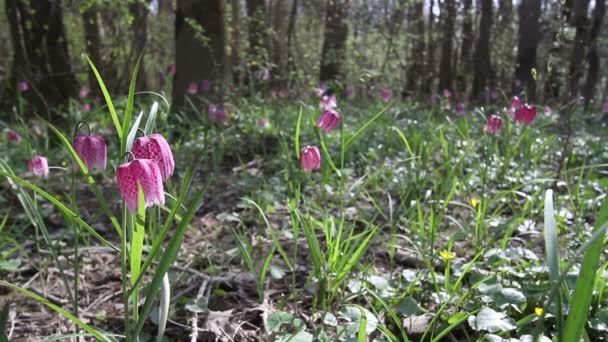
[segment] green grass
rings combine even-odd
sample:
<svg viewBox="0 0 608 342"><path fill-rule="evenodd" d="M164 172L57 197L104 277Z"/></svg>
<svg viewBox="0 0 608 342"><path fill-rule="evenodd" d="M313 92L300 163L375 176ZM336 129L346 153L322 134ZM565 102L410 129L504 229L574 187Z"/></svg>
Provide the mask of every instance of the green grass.
<svg viewBox="0 0 608 342"><path fill-rule="evenodd" d="M534 124L524 128L502 114L505 124L497 137L483 133L484 117L475 111L460 116L431 107L397 101L388 105L365 99L339 102L344 121L331 133L320 132L315 124L320 113L316 99L298 101L233 100L228 125L210 124L203 109L171 113L149 102L150 94L134 94L132 86L126 101L110 101L90 118L97 127L116 130L111 160L122 160L144 119L146 133L165 131L175 155L179 184L166 186L174 196L167 208L120 219L117 195L108 194L108 184L115 183L113 166L105 175L91 175L79 161L84 180L79 188L88 187L106 215L114 237L97 232L94 223L77 215L59 196L69 196L67 177L53 171L53 182L17 178L25 173L23 154L33 149L52 157L52 165L70 164L74 151L65 135L51 127L64 146L41 144L47 137L35 135L2 157L4 167L0 174L15 183L15 190L2 183L11 195L0 197L0 244L6 252L0 256L0 274L16 286L18 278L4 262L35 263L17 250L27 241L36 239L33 230L20 234L33 219L40 228L53 211L75 220L81 228L80 248L104 244L122 251L124 303L128 306L145 297L143 305L126 316L127 332L101 323L104 334L138 335L142 331L153 334L148 321L165 276L175 266L190 267L214 277L236 270L254 275L255 303L272 304L272 318L280 320L268 331L260 325L259 338L314 337L321 340L374 338L395 341L478 341L491 336L519 339L524 335L543 336L566 342L579 336L595 341L608 331L604 272L608 264L602 256L605 217L597 214L608 184L604 174L606 149L600 128L577 122L564 170L557 174L563 140L558 113L538 117ZM214 240L205 242L218 248L196 256L179 250L185 235L197 233L201 227L189 221L210 214L218 218ZM305 174L299 168L299 149L307 144L320 146L323 161L320 171ZM171 302L170 318L188 326L186 301ZM172 295L188 285L179 277L170 277ZM70 314L69 318L90 334L103 334ZM428 319L418 332L402 323L414 319ZM68 239L68 246L56 247L58 253L67 253L75 242ZM10 196L29 199L18 207ZM263 129L256 124L261 116L270 124ZM132 241L126 242L128 227L134 232ZM69 312L54 305L50 308L62 314ZM146 113L132 119L132 111ZM585 303L584 309L571 303ZM31 297L49 306L42 298Z"/></svg>

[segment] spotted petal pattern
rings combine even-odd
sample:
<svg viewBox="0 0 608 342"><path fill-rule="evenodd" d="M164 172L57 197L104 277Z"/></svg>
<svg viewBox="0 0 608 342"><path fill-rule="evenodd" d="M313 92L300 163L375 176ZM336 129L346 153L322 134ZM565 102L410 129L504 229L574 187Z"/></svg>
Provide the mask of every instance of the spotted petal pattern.
<svg viewBox="0 0 608 342"><path fill-rule="evenodd" d="M120 193L128 208L131 212L136 213L138 208L138 182L141 186L144 194L145 208L157 204L163 205L165 202L164 190L160 170L157 163L153 160L149 159L137 159L121 165L116 169L116 176Z"/></svg>
<svg viewBox="0 0 608 342"><path fill-rule="evenodd" d="M165 138L161 135L156 133L148 136L138 138L134 142L131 151L136 159L151 159L157 162L162 176L162 181L165 181L173 174L175 165L173 155L169 145Z"/></svg>
<svg viewBox="0 0 608 342"><path fill-rule="evenodd" d="M313 147L307 146L301 150L300 160L301 164L301 168L306 172L311 172L320 168L321 162L321 158L320 153L318 147L314 146Z"/></svg>
<svg viewBox="0 0 608 342"><path fill-rule="evenodd" d="M77 135L74 139L73 145L75 151L86 166L90 170L94 168L97 168L101 170L105 170L107 165L107 147L103 137L96 135ZM77 165L74 161L73 168L77 170Z"/></svg>

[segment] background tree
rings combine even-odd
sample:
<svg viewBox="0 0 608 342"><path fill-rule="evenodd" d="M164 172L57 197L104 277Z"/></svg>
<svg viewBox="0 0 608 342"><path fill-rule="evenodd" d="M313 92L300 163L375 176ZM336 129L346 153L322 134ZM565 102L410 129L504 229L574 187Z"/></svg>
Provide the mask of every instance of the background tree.
<svg viewBox="0 0 608 342"><path fill-rule="evenodd" d="M575 36L572 46L572 50L569 67L568 78L568 88L571 99L579 95L579 83L584 71L584 62L589 38L589 19L587 15L589 4L589 0L572 0L571 6L568 4L565 5L566 10L571 12L570 16L572 23L576 30Z"/></svg>
<svg viewBox="0 0 608 342"><path fill-rule="evenodd" d="M460 65L457 82L457 86L460 91L466 93L468 82L468 77L471 73L472 69L473 43L474 42L473 25L472 0L464 0L463 3L462 37L460 51Z"/></svg>
<svg viewBox="0 0 608 342"><path fill-rule="evenodd" d="M148 88L147 83L147 79L144 55L148 40L148 19L149 5L148 0L136 0L129 4L129 10L133 19L131 25L132 36L131 49L131 53L129 59L130 63L127 63L125 73L129 75L129 71L135 64L136 60L141 57L140 68L138 74L136 87L138 91L143 90Z"/></svg>
<svg viewBox="0 0 608 342"><path fill-rule="evenodd" d="M407 69L406 76L406 84L404 93L408 96L413 96L418 95L422 92L418 89L422 86L422 78L424 70L425 38L424 3L422 0L418 0L410 4L408 14L409 12L408 20L412 36L413 42L410 46L409 58L411 63Z"/></svg>
<svg viewBox="0 0 608 342"><path fill-rule="evenodd" d="M518 9L519 21L518 44L515 74L512 91L516 94L520 94L525 89L527 98L530 102L535 100L536 91L535 80L532 74L532 69L536 68L537 45L539 40L539 21L541 6L541 0L522 0Z"/></svg>
<svg viewBox="0 0 608 342"><path fill-rule="evenodd" d="M23 93L36 111L45 112L49 118L59 124L61 120L57 114L50 114L55 109L59 109L66 105L71 97L75 97L78 90L78 86L71 64L63 21L63 8L60 0L44 0L36 1L6 0L6 13L10 23L10 31L13 50L13 59L10 77L8 82L12 95L5 98L9 101L14 101L18 82L25 82L29 84L30 91Z"/></svg>
<svg viewBox="0 0 608 342"><path fill-rule="evenodd" d="M343 67L346 56L346 42L348 34L348 27L347 20L351 4L351 0L328 0L325 13L325 30L322 50L320 74L320 81L323 82L340 79L344 78L345 74Z"/></svg>
<svg viewBox="0 0 608 342"><path fill-rule="evenodd" d="M481 0L481 15L479 27L479 37L477 41L474 58L475 62L474 67L474 74L472 94L472 98L473 98L479 101L484 99L484 97L487 93L486 88L492 77L492 71L490 53L490 38L493 18L492 7L492 0Z"/></svg>
<svg viewBox="0 0 608 342"><path fill-rule="evenodd" d="M290 1L286 0L282 0L273 2L272 15L272 29L271 33L272 37L272 57L273 71L271 72L272 78L272 83L273 87L284 87L287 82L287 40L288 36L289 14Z"/></svg>
<svg viewBox="0 0 608 342"><path fill-rule="evenodd" d="M588 71L583 95L585 98L585 104L587 108L593 98L597 82L600 75L599 64L600 66L598 47L598 38L602 25L606 10L606 4L605 0L596 0L593 16L593 20L589 36L589 50L587 57Z"/></svg>
<svg viewBox="0 0 608 342"><path fill-rule="evenodd" d="M441 20L443 24L442 29L442 38L441 55L439 73L439 91L446 89L453 90L453 73L452 66L454 31L456 12L456 5L454 0L445 0L441 13Z"/></svg>
<svg viewBox="0 0 608 342"><path fill-rule="evenodd" d="M195 83L200 86L201 82L205 80L210 81L213 87L219 90L218 94L221 94L221 90L224 68L226 60L225 51L226 36L225 31L225 5L223 0L210 0L203 3L195 0L178 0L177 5L175 24L175 47L176 73L174 79L172 97L174 106L179 107L184 104L184 97L191 83Z"/></svg>
<svg viewBox="0 0 608 342"><path fill-rule="evenodd" d="M269 47L268 36L268 29L266 4L264 0L247 0L247 5L249 44L248 61L249 59L249 70L250 74L249 81L251 86L254 87L257 79L257 72L268 59L268 51Z"/></svg>

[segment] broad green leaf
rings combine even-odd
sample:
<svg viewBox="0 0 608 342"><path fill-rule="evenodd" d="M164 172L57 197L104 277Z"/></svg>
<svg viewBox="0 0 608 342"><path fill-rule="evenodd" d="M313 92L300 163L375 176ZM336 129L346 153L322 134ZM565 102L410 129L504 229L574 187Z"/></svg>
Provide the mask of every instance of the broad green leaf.
<svg viewBox="0 0 608 342"><path fill-rule="evenodd" d="M93 63L86 54L81 55L87 62L91 68L99 84L101 90L110 112L111 117L116 129L119 138L122 142L122 128L117 114L110 96L105 85L102 78L97 69Z"/></svg>

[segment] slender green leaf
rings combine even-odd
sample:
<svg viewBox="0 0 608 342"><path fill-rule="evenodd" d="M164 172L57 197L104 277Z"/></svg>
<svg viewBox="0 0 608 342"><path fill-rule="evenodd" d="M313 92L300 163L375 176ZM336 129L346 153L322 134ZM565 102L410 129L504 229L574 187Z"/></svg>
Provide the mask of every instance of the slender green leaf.
<svg viewBox="0 0 608 342"><path fill-rule="evenodd" d="M389 107L388 105L385 107L373 117L369 120L356 131L346 142L345 147L344 149L347 150L366 129L384 113Z"/></svg>
<svg viewBox="0 0 608 342"><path fill-rule="evenodd" d="M147 136L153 133L154 127L156 120L157 115L159 106L158 102L155 101L153 104L147 119L145 126L144 132Z"/></svg>
<svg viewBox="0 0 608 342"><path fill-rule="evenodd" d="M131 151L132 145L135 139L141 120L143 116L143 110L138 116L135 121L135 122L131 128L128 135L127 134L125 153ZM121 158L123 157L122 155Z"/></svg>
<svg viewBox="0 0 608 342"><path fill-rule="evenodd" d="M571 306L571 310L566 320L565 324L563 341L578 341L583 333L593 295L593 288L597 275L598 266L602 253L605 237L605 231L602 236L594 241L588 248L585 253L581 265L581 269L575 285L575 290L571 302L577 304ZM596 231L600 230L608 221L608 201L604 200L596 222Z"/></svg>
<svg viewBox="0 0 608 342"><path fill-rule="evenodd" d="M133 71L130 83L129 91L127 99L127 104L125 110L125 114L124 119L122 125L122 130L120 142L120 155L122 156L126 153L127 141L126 137L128 133L131 122L132 115L134 103L134 96L137 76L141 59L141 55L140 55Z"/></svg>
<svg viewBox="0 0 608 342"><path fill-rule="evenodd" d="M104 332L102 332L90 326L71 314L67 311L56 305L44 298L36 294L6 281L0 280L0 284L11 289L19 292L30 297L31 298L55 311L71 321L86 331L99 340L104 341L112 341L105 335L108 335Z"/></svg>
<svg viewBox="0 0 608 342"><path fill-rule="evenodd" d="M113 103L101 76L93 63L86 54L81 55L87 62L91 68L98 82L103 95L108 107L113 122L120 140L122 141L122 128L115 109Z"/></svg>

